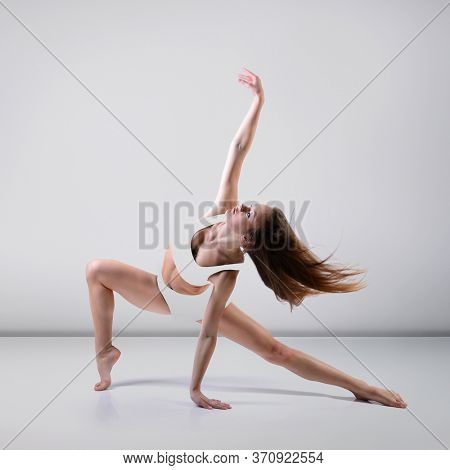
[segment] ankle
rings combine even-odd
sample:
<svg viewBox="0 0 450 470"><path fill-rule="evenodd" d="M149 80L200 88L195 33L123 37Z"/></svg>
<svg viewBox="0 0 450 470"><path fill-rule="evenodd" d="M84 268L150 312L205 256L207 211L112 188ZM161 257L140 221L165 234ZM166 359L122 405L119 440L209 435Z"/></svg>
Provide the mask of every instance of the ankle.
<svg viewBox="0 0 450 470"><path fill-rule="evenodd" d="M362 380L358 379L357 378L354 382L354 383L347 389L353 393L365 393L369 392L373 388L369 384Z"/></svg>
<svg viewBox="0 0 450 470"><path fill-rule="evenodd" d="M98 350L97 351L96 355L100 357L103 356L107 355L114 347L113 348L112 344L109 344Z"/></svg>

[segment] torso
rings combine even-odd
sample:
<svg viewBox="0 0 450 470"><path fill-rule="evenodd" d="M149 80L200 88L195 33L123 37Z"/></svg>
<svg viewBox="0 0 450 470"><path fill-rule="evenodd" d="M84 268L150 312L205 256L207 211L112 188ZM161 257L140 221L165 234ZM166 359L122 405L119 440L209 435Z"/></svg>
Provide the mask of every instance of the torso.
<svg viewBox="0 0 450 470"><path fill-rule="evenodd" d="M196 295L200 294L206 290L209 286L209 284L198 286L193 285L185 281L181 276L174 262L171 247L165 250L163 261L162 272L162 276L165 283L167 285L173 290L178 293L182 294L191 295Z"/></svg>
<svg viewBox="0 0 450 470"><path fill-rule="evenodd" d="M210 282L200 285L196 285L186 281L183 277L183 268L181 274L177 268L172 250L172 246L170 244L169 247L165 250L161 272L164 282L173 290L178 293L188 295L198 295L204 292L210 286ZM216 271L217 267L216 265L208 267L209 262L214 263L216 260L208 260L201 255L201 247L198 251L195 260L190 248L187 248L184 252L185 258L190 260L198 266L192 266L190 267L201 271L200 266L203 267L205 272L209 270ZM208 230L214 223L213 224L206 226L197 225L197 229L191 239L191 244L192 241L200 231ZM230 267L236 267L236 264L230 265ZM177 257L180 255L177 251ZM202 265L206 262L206 266ZM219 215L215 217L221 217ZM223 266L227 266L225 263ZM213 222L217 220L216 218Z"/></svg>

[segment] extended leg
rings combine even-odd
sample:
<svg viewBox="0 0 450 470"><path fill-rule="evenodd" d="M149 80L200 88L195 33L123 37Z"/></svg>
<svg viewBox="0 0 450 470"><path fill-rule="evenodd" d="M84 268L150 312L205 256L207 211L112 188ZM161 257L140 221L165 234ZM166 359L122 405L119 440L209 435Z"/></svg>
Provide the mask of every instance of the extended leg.
<svg viewBox="0 0 450 470"><path fill-rule="evenodd" d="M303 352L287 346L274 338L269 331L238 308L235 304L231 303L224 311L219 324L219 334L220 334L252 351L271 363L285 368L306 379L320 382L345 388L354 394L357 398L374 400L390 406L397 406L402 407L406 405L398 393L369 385L364 381L351 376Z"/></svg>

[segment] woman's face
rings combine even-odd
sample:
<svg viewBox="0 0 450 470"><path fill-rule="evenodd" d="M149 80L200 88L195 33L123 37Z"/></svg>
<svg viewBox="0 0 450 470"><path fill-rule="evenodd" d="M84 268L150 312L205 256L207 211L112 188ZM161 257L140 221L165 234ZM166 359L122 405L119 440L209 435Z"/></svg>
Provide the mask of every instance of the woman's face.
<svg viewBox="0 0 450 470"><path fill-rule="evenodd" d="M240 204L226 211L226 224L236 233L242 235L254 230L260 229L264 221L265 215L270 208L271 207L261 204L253 203L248 205L244 204Z"/></svg>

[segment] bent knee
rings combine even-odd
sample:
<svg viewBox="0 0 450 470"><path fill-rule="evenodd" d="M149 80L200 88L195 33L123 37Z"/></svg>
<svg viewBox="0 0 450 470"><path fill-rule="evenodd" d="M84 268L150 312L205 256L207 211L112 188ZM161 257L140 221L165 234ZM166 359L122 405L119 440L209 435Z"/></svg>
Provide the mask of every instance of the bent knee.
<svg viewBox="0 0 450 470"><path fill-rule="evenodd" d="M107 260L99 258L95 258L88 262L85 266L85 271L86 281L89 282L95 281L99 281L101 275L104 270Z"/></svg>
<svg viewBox="0 0 450 470"><path fill-rule="evenodd" d="M269 344L264 354L264 359L273 364L282 365L286 364L290 360L292 356L292 349L284 344L276 340L275 340Z"/></svg>

